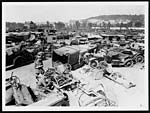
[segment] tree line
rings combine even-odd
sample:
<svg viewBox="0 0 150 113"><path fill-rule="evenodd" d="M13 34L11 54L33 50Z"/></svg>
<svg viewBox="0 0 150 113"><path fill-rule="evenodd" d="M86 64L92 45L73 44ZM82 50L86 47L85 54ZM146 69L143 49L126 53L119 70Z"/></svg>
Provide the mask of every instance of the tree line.
<svg viewBox="0 0 150 113"><path fill-rule="evenodd" d="M16 30L20 31L24 31L31 30L29 31L35 30L39 28L48 27L46 28L59 30L66 29L74 29L72 30L84 28L85 29L91 29L93 27L100 27L108 29L111 27L127 27L125 28L132 27L144 27L144 23L140 21L132 22L132 21L125 23L122 22L120 23L113 24L109 22L103 22L99 24L95 23L88 22L84 21L86 22L81 22L77 20L77 21L74 22L74 24L71 24L67 25L63 22L54 22L53 24L48 21L44 24L38 25L34 22L33 21L22 23L10 22L6 22L6 31L16 31Z"/></svg>

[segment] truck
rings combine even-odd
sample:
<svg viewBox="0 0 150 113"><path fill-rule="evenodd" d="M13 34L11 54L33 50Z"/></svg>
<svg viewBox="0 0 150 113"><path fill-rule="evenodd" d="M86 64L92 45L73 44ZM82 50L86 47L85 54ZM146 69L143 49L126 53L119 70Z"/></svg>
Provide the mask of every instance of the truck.
<svg viewBox="0 0 150 113"><path fill-rule="evenodd" d="M67 46L59 48L54 50L52 54L52 65L54 66L59 62L63 63L61 64L65 64L67 63L71 65L72 70L74 70L84 65L85 63L84 59L83 57L85 53L95 51L93 50L97 47L95 46L90 46L86 47L74 45L70 46Z"/></svg>

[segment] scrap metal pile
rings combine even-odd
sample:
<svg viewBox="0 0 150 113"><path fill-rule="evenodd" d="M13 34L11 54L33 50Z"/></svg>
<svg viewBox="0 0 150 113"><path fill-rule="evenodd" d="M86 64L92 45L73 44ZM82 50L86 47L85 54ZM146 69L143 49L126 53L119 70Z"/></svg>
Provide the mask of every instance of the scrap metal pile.
<svg viewBox="0 0 150 113"><path fill-rule="evenodd" d="M104 48L108 46L107 45L96 52L97 47L93 44L85 48L83 46L75 45L62 47L54 50L52 54L52 67L47 69L44 74L39 76L39 80L35 89L31 88L30 87L20 83L20 79L16 76L12 76L6 80L7 85L6 86L6 105L30 106L88 106L101 106L105 107L110 106L118 106L117 101L113 100L107 96L107 92L105 89L105 84L102 83L102 80L105 78L110 80L117 84L122 86L127 89L137 86L131 82L121 73L113 71L111 65L122 65L126 67L130 67L137 63L144 63L144 48L136 49L137 50L130 48L130 49L122 47L116 47ZM71 96L73 96L74 100L77 104L73 104Z"/></svg>
<svg viewBox="0 0 150 113"><path fill-rule="evenodd" d="M78 102L78 106L117 106L117 103L113 100L109 99L107 96L107 92L105 92L105 87L99 80L99 83L95 85L95 84L90 83L91 76L92 74L93 80L95 79L94 74L97 70L98 74L97 75L99 79L103 79L103 77L109 78L111 80L122 85L127 88L131 88L132 86L136 86L129 82L120 74L114 72L109 75L104 74L105 67L103 63L100 65L101 67L94 68L87 65L81 68L80 69L80 74L78 74L74 71L75 72L72 72L69 64L61 64L53 68L48 68L44 75L42 75L37 85L36 89L33 89L25 85L20 83L20 81L18 77L13 75L7 80L6 95L7 93L6 103L7 105L11 105L12 101L14 101L16 105L27 105L31 106L38 105L45 103L43 106L73 106L69 104L70 100L68 92L72 91L71 92L74 97L75 97L77 102Z"/></svg>

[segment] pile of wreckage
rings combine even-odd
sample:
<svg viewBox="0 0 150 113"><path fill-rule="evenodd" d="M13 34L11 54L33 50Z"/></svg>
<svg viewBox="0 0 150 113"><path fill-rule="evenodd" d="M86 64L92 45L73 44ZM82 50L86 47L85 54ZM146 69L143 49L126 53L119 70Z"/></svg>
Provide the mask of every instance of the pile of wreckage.
<svg viewBox="0 0 150 113"><path fill-rule="evenodd" d="M68 64L63 64L59 62L59 64L55 65L56 66L52 68L48 68L45 72L43 76L42 74L35 90L30 87L20 83L20 79L16 76L12 75L9 79L6 80L7 85L6 86L6 105L30 106L104 106L102 107L111 106L117 106L117 103L113 100L109 99L105 90L105 86L99 81L99 83L95 85L91 84L90 83L91 79L96 80L96 79L100 80L104 78L104 77L109 79L113 81L118 84L119 84L128 89L128 88L135 87L136 85L130 82L121 74L117 72L114 72L108 73L107 68L109 64L104 61L102 61L99 65L95 67L91 67L89 64L82 67L74 71L71 71L71 65L67 63ZM73 100L79 103L75 105L71 104L70 105L71 100L70 91L72 96L73 95L76 100Z"/></svg>

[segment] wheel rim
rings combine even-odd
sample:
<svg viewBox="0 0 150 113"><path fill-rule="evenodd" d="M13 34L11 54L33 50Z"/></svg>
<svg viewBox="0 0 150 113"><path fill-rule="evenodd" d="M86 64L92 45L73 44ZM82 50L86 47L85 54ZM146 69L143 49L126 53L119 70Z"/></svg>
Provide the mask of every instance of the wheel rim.
<svg viewBox="0 0 150 113"><path fill-rule="evenodd" d="M70 72L72 68L70 64L65 64L66 69L65 70L64 72Z"/></svg>
<svg viewBox="0 0 150 113"><path fill-rule="evenodd" d="M91 61L90 67L91 66L92 68L96 68L97 66L97 65L96 61Z"/></svg>
<svg viewBox="0 0 150 113"><path fill-rule="evenodd" d="M143 62L143 58L144 57L141 56L137 57L137 61L138 63L142 63Z"/></svg>
<svg viewBox="0 0 150 113"><path fill-rule="evenodd" d="M132 61L128 61L127 63L126 61L126 67L131 67L133 63Z"/></svg>

